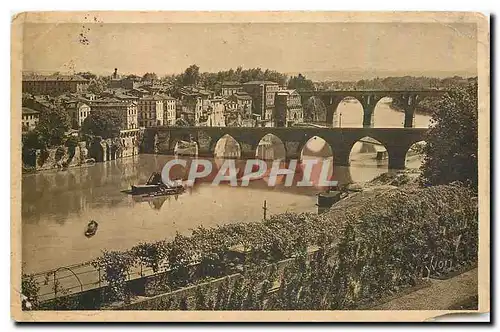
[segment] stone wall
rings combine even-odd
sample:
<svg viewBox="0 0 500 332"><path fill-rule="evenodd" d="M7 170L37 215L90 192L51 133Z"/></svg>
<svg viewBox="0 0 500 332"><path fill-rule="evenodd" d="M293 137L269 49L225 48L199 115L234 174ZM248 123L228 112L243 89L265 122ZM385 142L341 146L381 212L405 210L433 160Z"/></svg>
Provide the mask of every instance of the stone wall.
<svg viewBox="0 0 500 332"><path fill-rule="evenodd" d="M88 160L88 152L86 142L78 142L75 147L60 146L44 150L29 150L23 157L23 166L29 168L36 170L63 169L69 167L79 166L86 163Z"/></svg>
<svg viewBox="0 0 500 332"><path fill-rule="evenodd" d="M70 167L75 167L94 162L100 162L133 156L139 154L139 148L140 138L134 136L132 137L124 137L112 139L104 139L97 137L88 142L78 142L74 148L62 145L44 150L25 150L22 155L23 167L24 171L37 171L55 169L64 169Z"/></svg>

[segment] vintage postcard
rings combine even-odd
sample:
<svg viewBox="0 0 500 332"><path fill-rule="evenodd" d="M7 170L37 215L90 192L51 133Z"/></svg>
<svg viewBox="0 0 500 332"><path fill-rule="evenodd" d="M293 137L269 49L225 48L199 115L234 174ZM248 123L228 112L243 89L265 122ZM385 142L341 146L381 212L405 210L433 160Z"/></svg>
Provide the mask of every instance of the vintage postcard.
<svg viewBox="0 0 500 332"><path fill-rule="evenodd" d="M489 265L490 191L489 19L478 13L357 12L25 12L12 17L12 261L11 312L16 321L421 321L452 313L490 312L490 269Z"/></svg>

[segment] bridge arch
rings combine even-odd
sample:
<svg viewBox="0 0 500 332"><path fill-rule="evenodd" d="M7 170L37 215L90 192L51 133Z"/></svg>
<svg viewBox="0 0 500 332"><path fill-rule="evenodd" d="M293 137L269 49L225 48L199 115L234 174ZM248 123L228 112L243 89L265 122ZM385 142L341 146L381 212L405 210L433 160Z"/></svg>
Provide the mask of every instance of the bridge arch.
<svg viewBox="0 0 500 332"><path fill-rule="evenodd" d="M323 171L323 167L328 167L327 174L327 179L331 180L338 177L334 173L334 150L328 141L320 136L312 136L300 147L300 163L304 165L309 160L316 160L312 168L310 176L312 181L318 183Z"/></svg>
<svg viewBox="0 0 500 332"><path fill-rule="evenodd" d="M302 146L300 152L300 159L302 160L305 158L333 158L334 152L332 147L326 140L319 136L313 136L306 141Z"/></svg>
<svg viewBox="0 0 500 332"><path fill-rule="evenodd" d="M381 141L369 136L364 136L354 142L350 148L349 159L350 168L362 168L364 172L352 172L358 175L353 176L353 181L358 182L363 182L368 181L384 172L388 171L389 152L386 146Z"/></svg>
<svg viewBox="0 0 500 332"><path fill-rule="evenodd" d="M404 128L405 114L404 110L393 107L393 97L389 96L385 96L379 99L374 107L373 114L373 128Z"/></svg>
<svg viewBox="0 0 500 332"><path fill-rule="evenodd" d="M335 127L346 128L359 128L363 127L364 112L365 112L362 102L357 98L353 96L346 95L346 96L341 97L335 110L333 114L333 122Z"/></svg>
<svg viewBox="0 0 500 332"><path fill-rule="evenodd" d="M268 160L272 160L285 159L287 155L285 145L282 139L272 133L268 133L261 138L258 143L256 148L255 155L256 159Z"/></svg>
<svg viewBox="0 0 500 332"><path fill-rule="evenodd" d="M424 158L424 153L425 145L427 144L426 141L422 140L414 143L411 145L406 153L405 160L405 167L407 168L414 169L418 169L422 165Z"/></svg>
<svg viewBox="0 0 500 332"><path fill-rule="evenodd" d="M173 151L174 155L193 156L198 156L198 142L197 142L193 140L187 139L187 137L174 137L176 138L172 138L171 145L173 147Z"/></svg>
<svg viewBox="0 0 500 332"><path fill-rule="evenodd" d="M241 156L241 146L239 142L232 136L228 134L225 134L216 141L214 149L214 158L235 159L239 159Z"/></svg>

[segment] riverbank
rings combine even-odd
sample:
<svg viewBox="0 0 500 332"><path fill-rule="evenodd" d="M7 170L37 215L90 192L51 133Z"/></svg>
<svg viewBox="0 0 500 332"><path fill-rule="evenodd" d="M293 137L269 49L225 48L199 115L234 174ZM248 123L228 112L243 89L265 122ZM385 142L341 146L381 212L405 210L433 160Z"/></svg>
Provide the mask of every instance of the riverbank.
<svg viewBox="0 0 500 332"><path fill-rule="evenodd" d="M139 154L139 140L131 136L111 139L103 139L99 137L94 137L86 141L68 140L65 144L44 149L29 149L25 147L22 154L22 174L28 174L50 170L66 170L70 168L86 167L96 162L102 162L134 156Z"/></svg>
<svg viewBox="0 0 500 332"><path fill-rule="evenodd" d="M436 249L440 254L440 259L454 259L454 267L477 257L477 233L477 222L474 211L475 206L466 189L453 186L441 186L421 189L407 183L400 188L389 187L363 191L334 205L330 210L320 215L288 213L274 216L262 222L227 224L217 228L200 228L193 231L191 236L177 235L173 241L161 241L154 243L144 243L124 252L106 252L93 265L104 272L99 282L121 292L108 295L112 301L115 296L145 296L145 289L149 289L149 296L171 290L178 289L212 279L239 273L240 287L236 282L222 287L232 292L240 292L242 286L250 294L263 292L259 282L265 282L271 289L277 280L288 279L287 284L307 280L301 287L312 287L314 280L338 280L331 284L326 282L320 289L327 292L295 302L299 307L281 307L280 301L288 296L286 288L276 292L276 297L267 307L279 309L300 309L337 308L348 309L413 285L427 270L436 268L432 266ZM140 262L140 267L148 267L158 273L151 278L126 281L128 272ZM427 236L441 235L443 224L447 220L451 223L438 248L428 246ZM302 268L299 260L306 245L311 270ZM361 263L371 273L360 276L351 268ZM373 263L373 244L385 253ZM391 282L373 282L382 271ZM412 253L419 252L418 256L408 255L397 248L413 247ZM199 304L196 299L199 294L195 293L189 305L199 309ZM167 308L181 308L183 299L176 296L178 302ZM332 288L344 282L352 285L342 290ZM339 303L337 297L330 298L325 294L336 294L348 302ZM312 299L325 297L325 303L313 304ZM466 228L455 229L457 220L462 220ZM206 298L219 295L212 286L213 293L202 295ZM242 303L240 309L251 309L253 305ZM418 231L423 224L427 226L427 232ZM338 260L348 265L331 265ZM356 234L354 243L350 241L351 234ZM408 224L407 215L413 215L412 220ZM154 280L154 284L143 284L148 280ZM225 304L223 308L230 308L232 304ZM457 248L456 235L460 240ZM279 263L287 261L286 267ZM159 308L143 307L148 310ZM394 265L394 258L399 263ZM79 303L84 306L90 303Z"/></svg>

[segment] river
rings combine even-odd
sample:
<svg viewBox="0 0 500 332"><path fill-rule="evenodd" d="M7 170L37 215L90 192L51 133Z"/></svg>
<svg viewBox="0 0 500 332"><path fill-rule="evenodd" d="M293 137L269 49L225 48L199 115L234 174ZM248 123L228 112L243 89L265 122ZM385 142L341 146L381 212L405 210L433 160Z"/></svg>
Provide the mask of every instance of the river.
<svg viewBox="0 0 500 332"><path fill-rule="evenodd" d="M22 175L22 224L23 270L27 273L38 272L87 261L99 256L102 250L125 250L139 243L173 238L176 233L189 234L190 230L199 226L209 227L237 221L246 222L260 220L263 216L263 201L267 203L267 216L287 211L302 212L316 212L316 194L321 188L269 187L262 181L252 181L248 187L232 187L228 185L213 186L207 183L197 184L182 195L166 197L145 201L138 201L121 191L136 183L144 183L153 171L160 171L170 156L140 155L134 157L97 164L88 167L74 168L64 171L51 171ZM361 153L361 143L357 143L351 151L351 167L335 167L335 179L342 183L368 181L387 171L387 160L375 160L375 153ZM401 126L405 114L391 109L387 102L380 102L375 111L375 127ZM303 158L330 158L331 152L322 139L311 139L304 150ZM342 127L360 123L361 115L355 103L342 103ZM87 222L92 219L99 221L99 228L95 237L87 238L83 235ZM417 127L428 127L429 117L416 114L415 123ZM420 166L420 158L415 156L407 159L407 167L416 168Z"/></svg>

